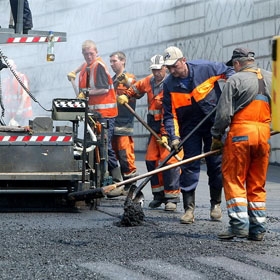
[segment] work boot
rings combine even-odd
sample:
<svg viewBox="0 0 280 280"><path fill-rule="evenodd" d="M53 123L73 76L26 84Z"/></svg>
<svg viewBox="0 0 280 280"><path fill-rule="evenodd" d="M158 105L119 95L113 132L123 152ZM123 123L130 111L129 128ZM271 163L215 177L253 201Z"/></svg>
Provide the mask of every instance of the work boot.
<svg viewBox="0 0 280 280"><path fill-rule="evenodd" d="M264 234L264 232L260 233L254 234L249 233L249 236L247 238L248 240L257 241L262 241L264 237L265 232Z"/></svg>
<svg viewBox="0 0 280 280"><path fill-rule="evenodd" d="M116 167L110 171L112 178L113 182L115 183L122 182L123 180L121 172L120 167ZM125 186L121 186L119 187L118 187L108 193L107 196L109 198L117 197L123 195L124 187Z"/></svg>
<svg viewBox="0 0 280 280"><path fill-rule="evenodd" d="M110 198L118 197L119 196L124 195L124 186L119 186L121 187L118 187L114 189L108 193L107 192L107 197Z"/></svg>
<svg viewBox="0 0 280 280"><path fill-rule="evenodd" d="M210 213L210 217L212 221L220 221L222 218L222 213L220 204L214 204L212 205L211 206Z"/></svg>
<svg viewBox="0 0 280 280"><path fill-rule="evenodd" d="M122 176L120 167L117 167L115 168L110 171L112 178L113 182L116 183L121 182L123 181L123 177Z"/></svg>
<svg viewBox="0 0 280 280"><path fill-rule="evenodd" d="M221 198L222 190L215 189L210 187L210 195L211 199L210 201L211 205L210 212L210 219L213 221L220 221L222 218L222 212L220 204L221 204Z"/></svg>
<svg viewBox="0 0 280 280"><path fill-rule="evenodd" d="M183 201L185 212L185 214L181 217L180 222L180 223L185 224L190 224L194 222L194 218L195 200L195 191L192 191L188 192L183 192Z"/></svg>
<svg viewBox="0 0 280 280"><path fill-rule="evenodd" d="M160 207L163 202L164 201L158 200L154 200L149 203L149 208L155 209L156 208Z"/></svg>
<svg viewBox="0 0 280 280"><path fill-rule="evenodd" d="M154 197L152 201L149 204L149 208L155 209L156 208L160 207L162 203L165 203L164 194L164 192L162 191L160 192L154 193Z"/></svg>
<svg viewBox="0 0 280 280"><path fill-rule="evenodd" d="M165 205L165 209L163 210L168 211L176 211L177 209L177 203L171 202L167 202Z"/></svg>
<svg viewBox="0 0 280 280"><path fill-rule="evenodd" d="M133 178L139 175L140 174L136 172L136 170L133 171L127 174L123 174L123 179L126 180L132 178Z"/></svg>
<svg viewBox="0 0 280 280"><path fill-rule="evenodd" d="M246 232L240 231L242 232L236 231L234 231L230 226L228 229L223 232L219 234L218 233L218 238L221 239L233 239L235 237L241 238L245 238L248 237L248 233Z"/></svg>

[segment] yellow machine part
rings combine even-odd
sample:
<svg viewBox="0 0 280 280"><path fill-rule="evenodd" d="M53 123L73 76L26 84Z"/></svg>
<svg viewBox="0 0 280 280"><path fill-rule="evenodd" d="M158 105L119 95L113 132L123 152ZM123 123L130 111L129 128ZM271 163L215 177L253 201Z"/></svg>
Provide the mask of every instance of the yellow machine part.
<svg viewBox="0 0 280 280"><path fill-rule="evenodd" d="M274 36L272 42L272 105L272 129L275 131L280 131L280 36Z"/></svg>

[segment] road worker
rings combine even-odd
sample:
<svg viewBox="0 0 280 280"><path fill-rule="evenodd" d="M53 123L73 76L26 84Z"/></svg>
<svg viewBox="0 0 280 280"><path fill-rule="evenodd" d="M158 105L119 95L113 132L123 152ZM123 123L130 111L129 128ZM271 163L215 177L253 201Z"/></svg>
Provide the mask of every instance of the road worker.
<svg viewBox="0 0 280 280"><path fill-rule="evenodd" d="M112 141L112 145L116 155L120 163L121 170L124 180L131 178L137 175L136 172L135 158L134 147L133 133L134 123L134 117L124 105L118 104L118 115L115 120L114 133ZM113 80L115 90L117 95L122 95L130 86L136 82L135 74L128 73L125 69L126 59L126 55L120 51L115 51L110 56L110 63L111 67L115 74L112 78ZM131 108L135 111L136 102L136 98L130 98L128 103ZM114 195L111 192L110 195Z"/></svg>
<svg viewBox="0 0 280 280"><path fill-rule="evenodd" d="M131 97L140 98L147 94L148 104L147 124L159 135L160 141L153 135L150 135L145 159L147 170L150 171L156 169L160 162L168 156L169 151L161 145L168 144L169 138L165 130L162 122L163 118L162 109L163 87L163 82L167 75L166 68L163 64L163 57L160 55L156 55L151 58L151 63L150 68L153 73L133 84L123 95L118 96L118 102L121 104L127 103ZM180 201L180 187L179 185L180 169L181 168L177 167L152 176L151 183L153 198L149 205L150 208L159 208L164 202L166 211L176 211L178 202ZM170 164L178 161L172 157L166 164Z"/></svg>
<svg viewBox="0 0 280 280"><path fill-rule="evenodd" d="M266 224L266 196L265 185L269 158L270 144L269 146L271 116L270 101L271 84L272 76L271 72L266 71L257 67L255 63L255 53L251 50L243 48L236 48L233 52L232 59L226 64L233 67L237 73L228 79L223 89L221 97L217 106L217 110L214 124L211 131L213 136L212 145L211 149L214 150L223 148L222 169L224 190L230 225L228 229L217 236L221 239L231 239L234 237L248 237L248 239L256 241L261 241L264 236ZM230 127L223 147L222 138L228 125Z"/></svg>
<svg viewBox="0 0 280 280"><path fill-rule="evenodd" d="M3 91L3 104L5 109L4 114L4 119L6 119L6 123L10 126L20 126L18 125L24 126L29 125L29 120L31 120L33 114L32 107L32 102L31 98L25 90L18 81L17 79L11 71L8 71L7 76L3 80L2 93ZM29 89L29 80L26 74L19 72L15 63L13 59L9 59L8 62L10 66L14 72L21 81L26 88Z"/></svg>
<svg viewBox="0 0 280 280"><path fill-rule="evenodd" d="M185 138L191 131L197 127L196 131L183 143L184 159L190 158L201 154L202 150L206 152L210 151L212 137L210 130L213 124L214 118L210 113L216 105L221 93L218 83L218 79L225 79L232 75L234 71L223 63L216 63L204 60L188 61L184 56L181 50L174 46L170 46L164 52L164 64L169 69L170 75L164 80L164 88L163 104L164 112L164 124L172 142L172 149L177 150L181 139ZM198 184L200 171L200 161L195 161L181 166L182 174L181 172L180 183L185 213L179 221L184 224L189 224L194 222L195 197L195 191ZM207 172L209 179L208 183L210 188L210 216L211 220L217 221L222 218L222 213L220 205L221 201L222 186L221 169L221 155L206 157ZM198 128L198 124L209 114L211 115Z"/></svg>
<svg viewBox="0 0 280 280"><path fill-rule="evenodd" d="M85 90L87 89L87 78L88 70L90 71L89 92L89 100L88 102L90 111L99 113L102 117L97 120L101 123L108 124L108 170L114 182L120 182L123 180L119 164L112 146L112 138L113 136L115 119L118 114L116 95L113 84L113 81L107 67L100 56L98 55L98 51L95 42L87 40L82 43L82 53L86 62L75 70L70 72L67 76L69 80L76 78L76 74L80 71L79 78L79 83L80 93L78 97L83 99Z"/></svg>

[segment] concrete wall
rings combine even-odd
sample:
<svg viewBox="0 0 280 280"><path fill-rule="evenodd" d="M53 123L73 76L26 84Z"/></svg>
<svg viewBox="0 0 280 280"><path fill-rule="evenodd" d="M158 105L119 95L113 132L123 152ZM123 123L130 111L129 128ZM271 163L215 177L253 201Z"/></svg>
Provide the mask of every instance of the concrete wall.
<svg viewBox="0 0 280 280"><path fill-rule="evenodd" d="M202 58L217 61L227 61L235 47L240 46L249 47L255 51L257 60L260 67L271 70L271 40L273 36L279 34L280 24L280 0L274 0L125 0L121 1L107 0L29 0L33 15L34 30L49 30L67 32L67 42L55 44L56 58L55 62L46 62L46 44L6 45L0 46L5 55L15 60L20 70L28 74L31 82L31 91L44 108L51 109L51 99L58 97L74 97L73 89L65 76L68 72L84 61L81 52L81 45L84 40L91 39L96 42L101 55L108 64L110 53L116 50L123 50L127 56L127 70L134 73L139 79L149 74L149 60L154 54L161 53L167 46L175 45L181 48L188 59ZM135 132L136 150L145 150L147 139L147 131L136 120L135 125ZM9 0L0 0L1 26L7 28L9 17ZM272 139L272 149L271 162L280 163L280 137L275 135ZM137 111L145 120L146 117L146 98L138 102ZM34 103L34 111L38 116L51 114Z"/></svg>

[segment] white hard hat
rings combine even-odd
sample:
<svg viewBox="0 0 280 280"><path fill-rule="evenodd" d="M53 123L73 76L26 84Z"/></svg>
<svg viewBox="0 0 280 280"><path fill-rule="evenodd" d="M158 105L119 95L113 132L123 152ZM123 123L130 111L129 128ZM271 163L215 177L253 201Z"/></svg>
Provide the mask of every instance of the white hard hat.
<svg viewBox="0 0 280 280"><path fill-rule="evenodd" d="M150 69L160 70L162 67L164 63L163 56L161 55L156 55L151 58L151 62Z"/></svg>

